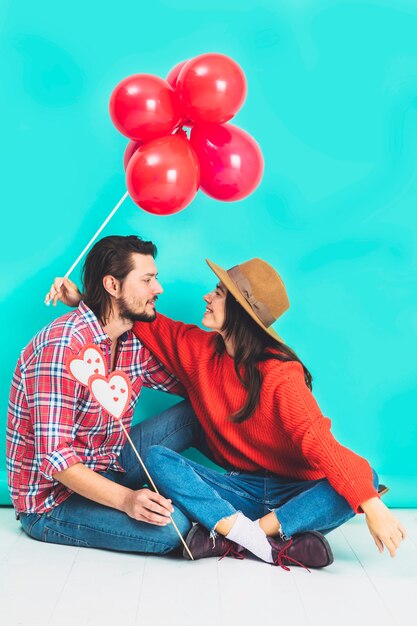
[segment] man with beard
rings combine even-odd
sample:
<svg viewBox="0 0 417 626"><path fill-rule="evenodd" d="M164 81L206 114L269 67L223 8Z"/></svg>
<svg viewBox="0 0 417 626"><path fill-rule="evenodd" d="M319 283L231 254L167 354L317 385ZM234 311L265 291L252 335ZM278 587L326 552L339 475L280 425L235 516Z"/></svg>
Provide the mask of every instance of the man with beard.
<svg viewBox="0 0 417 626"><path fill-rule="evenodd" d="M69 357L82 354L84 346L93 344L103 352L105 375L116 369L126 372L132 383L132 399L122 421L129 429L135 405L143 385L185 396L183 388L146 349L131 331L134 321L151 321L156 317L155 302L163 290L157 278L155 245L134 236L109 236L97 242L87 256L83 270L83 299L77 309L55 320L39 332L21 353L12 381L7 430L7 461L9 488L17 518L28 535L38 540L62 544L95 547L124 551L164 554L180 546L180 540L169 520L171 513L181 533L186 534L192 524L181 512L173 509L171 501L144 487L145 475L120 426L92 397L88 388L71 377L65 364ZM158 443L180 452L192 445L205 449L201 430L188 402L183 402L131 429L130 435L139 453Z"/></svg>

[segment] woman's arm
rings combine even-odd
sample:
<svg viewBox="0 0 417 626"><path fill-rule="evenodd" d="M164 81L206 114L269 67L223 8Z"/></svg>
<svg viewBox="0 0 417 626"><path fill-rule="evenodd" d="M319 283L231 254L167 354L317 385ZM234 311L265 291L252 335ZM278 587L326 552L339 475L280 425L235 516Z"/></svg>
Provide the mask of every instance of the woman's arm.
<svg viewBox="0 0 417 626"><path fill-rule="evenodd" d="M202 348L213 334L203 330L196 326L175 321L159 313L153 322L136 322L133 326L133 332L157 359L171 372L180 378L185 372L192 373L197 368L201 355ZM58 300L71 307L77 306L83 297L76 284L68 278L56 277L45 299L45 303L56 305Z"/></svg>
<svg viewBox="0 0 417 626"><path fill-rule="evenodd" d="M58 301L58 300L71 307L77 307L82 299L82 296L76 284L68 278L56 277L53 282L49 291L45 297L45 304L49 305L51 301L55 307Z"/></svg>
<svg viewBox="0 0 417 626"><path fill-rule="evenodd" d="M331 432L331 420L323 415L313 395L305 383L303 368L299 362L292 361L283 364L276 390L278 412L281 423L288 435L300 450L305 459L314 467L321 470L335 489L339 493L345 498L356 513L360 512L360 504L368 499L379 496L373 485L373 476L371 467L365 459L342 445L336 440Z"/></svg>
<svg viewBox="0 0 417 626"><path fill-rule="evenodd" d="M213 334L203 330L196 326L175 321L159 313L153 322L136 322L133 326L133 332L139 339L162 364L184 384L184 379L195 372L201 359L204 346L212 341ZM77 306L83 297L76 284L68 278L56 277L45 299L45 303L56 305L58 300L71 307ZM184 395L184 390L178 390L179 395ZM148 368L148 375L152 368ZM144 382L149 386L148 381Z"/></svg>
<svg viewBox="0 0 417 626"><path fill-rule="evenodd" d="M401 541L406 538L406 531L404 527L401 523L391 512L380 499L375 497L360 504L365 515L368 528L380 553L382 553L385 545L391 556L394 557L397 549L399 548Z"/></svg>
<svg viewBox="0 0 417 626"><path fill-rule="evenodd" d="M205 331L196 326L175 321L159 313L153 322L134 322L133 332L157 359L184 384L186 379L197 371L202 360L212 353L210 346L213 340L213 333Z"/></svg>
<svg viewBox="0 0 417 626"><path fill-rule="evenodd" d="M316 401L305 383L302 366L296 362L285 363L282 372L282 381L277 389L280 418L287 433L310 463L314 466L321 469L335 490L345 498L356 513L364 512L369 530L379 550L385 545L392 557L405 535L405 529L380 500L377 492L373 485L372 469L366 460L342 445L334 438L330 430L330 420L323 416Z"/></svg>

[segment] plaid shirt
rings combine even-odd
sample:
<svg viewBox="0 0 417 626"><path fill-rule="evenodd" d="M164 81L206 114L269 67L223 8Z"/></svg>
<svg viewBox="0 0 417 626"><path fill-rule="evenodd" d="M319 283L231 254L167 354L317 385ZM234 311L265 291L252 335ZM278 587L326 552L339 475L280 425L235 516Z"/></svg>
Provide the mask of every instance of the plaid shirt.
<svg viewBox="0 0 417 626"><path fill-rule="evenodd" d="M92 396L89 389L76 382L68 373L65 363L66 356L78 354L86 343L94 343L100 347L106 359L108 372L110 372L111 340L104 332L93 312L81 301L79 308L51 323L38 333L21 354L13 377L9 404L7 434L7 463L9 490L16 512L43 513L60 504L73 492L53 478L54 474L80 462L97 472L109 470L124 471L116 459L127 440L119 423L105 412ZM132 383L132 396L130 404L123 418L123 423L129 431L135 405L143 385L164 391L185 395L184 388L152 355L130 330L120 337L115 367L126 372Z"/></svg>

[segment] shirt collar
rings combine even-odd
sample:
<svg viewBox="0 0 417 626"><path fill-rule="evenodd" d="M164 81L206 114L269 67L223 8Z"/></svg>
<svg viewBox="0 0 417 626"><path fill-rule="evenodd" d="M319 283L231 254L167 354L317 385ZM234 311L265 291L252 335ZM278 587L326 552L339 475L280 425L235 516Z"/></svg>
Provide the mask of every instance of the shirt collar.
<svg viewBox="0 0 417 626"><path fill-rule="evenodd" d="M104 331L102 327L97 318L91 309L82 301L81 301L78 307L78 311L80 318L85 324L88 328L92 336L91 338L94 343L99 344L104 342L108 343L112 341L110 338Z"/></svg>

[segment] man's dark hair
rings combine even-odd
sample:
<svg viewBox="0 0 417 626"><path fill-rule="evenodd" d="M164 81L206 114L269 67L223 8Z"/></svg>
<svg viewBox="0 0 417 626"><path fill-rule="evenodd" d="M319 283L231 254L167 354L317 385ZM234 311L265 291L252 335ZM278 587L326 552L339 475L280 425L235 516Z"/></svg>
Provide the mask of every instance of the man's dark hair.
<svg viewBox="0 0 417 626"><path fill-rule="evenodd" d="M110 295L103 286L103 278L107 275L111 275L122 283L133 267L133 254L138 253L144 255L150 255L155 259L157 252L155 244L150 241L144 241L140 237L132 235L128 236L114 236L106 237L98 241L87 255L82 271L83 297L84 302L94 313L100 322L105 325L109 314L112 309L112 301Z"/></svg>

